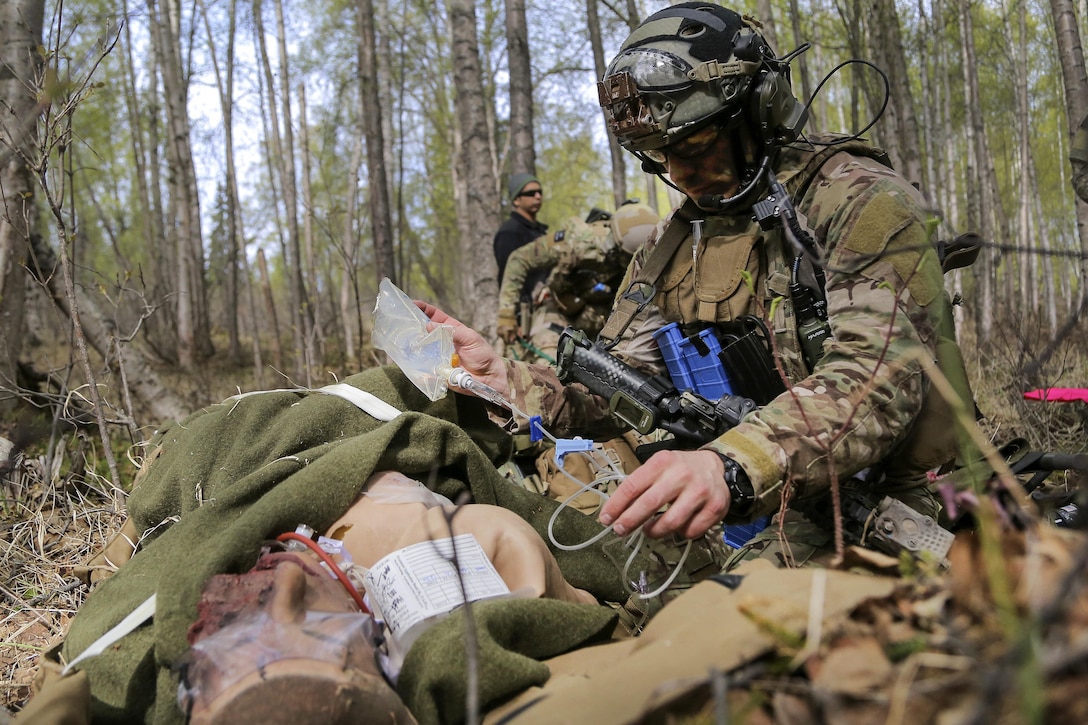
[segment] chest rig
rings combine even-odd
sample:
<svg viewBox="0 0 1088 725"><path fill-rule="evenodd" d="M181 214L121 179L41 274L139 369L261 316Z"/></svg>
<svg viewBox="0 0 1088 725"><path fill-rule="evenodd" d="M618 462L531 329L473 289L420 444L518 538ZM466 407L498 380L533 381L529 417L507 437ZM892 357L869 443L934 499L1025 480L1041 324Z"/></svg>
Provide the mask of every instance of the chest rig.
<svg viewBox="0 0 1088 725"><path fill-rule="evenodd" d="M606 346L614 344L638 312L652 300L668 322L678 322L684 335L693 335L709 327L726 334L750 334L753 330L753 318L774 337L769 341L788 385L794 384L812 372L801 351L795 305L789 286L799 254L780 225L764 230L752 215L709 216L688 200L676 212L644 264L621 295L599 338ZM823 164L834 155L844 151L885 161L883 153L864 143L851 141L814 150L785 149L777 176L791 199L801 198ZM822 276L806 256L800 257L797 277L812 299L823 300Z"/></svg>

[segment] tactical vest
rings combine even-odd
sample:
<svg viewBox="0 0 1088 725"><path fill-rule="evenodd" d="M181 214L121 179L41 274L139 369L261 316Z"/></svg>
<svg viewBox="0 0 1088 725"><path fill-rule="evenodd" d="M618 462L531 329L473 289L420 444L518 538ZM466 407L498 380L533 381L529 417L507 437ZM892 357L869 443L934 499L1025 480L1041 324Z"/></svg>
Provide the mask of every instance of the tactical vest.
<svg viewBox="0 0 1088 725"><path fill-rule="evenodd" d="M666 320L678 322L688 336L712 325L720 329L749 314L763 319L774 338L774 350L791 386L810 374L802 356L793 302L789 293L790 263L796 254L781 227L764 232L750 216L724 217L707 216L701 225L701 237L696 239L688 220L705 215L689 202L680 208L648 257L640 273L632 278L600 336L603 342L616 338L648 293ZM949 433L953 407L930 385L923 407L905 438L881 464L886 487L917 484L929 470L948 463L956 456L958 437ZM811 150L787 149L780 160L778 176L792 200L801 200L827 160L842 152L873 159L890 168L885 152L857 140ZM962 358L956 342L949 297L942 291L930 304L940 305L936 345L937 365L966 406L973 403ZM823 293L809 264L807 285L822 297ZM824 248L824 229L809 230L820 249Z"/></svg>

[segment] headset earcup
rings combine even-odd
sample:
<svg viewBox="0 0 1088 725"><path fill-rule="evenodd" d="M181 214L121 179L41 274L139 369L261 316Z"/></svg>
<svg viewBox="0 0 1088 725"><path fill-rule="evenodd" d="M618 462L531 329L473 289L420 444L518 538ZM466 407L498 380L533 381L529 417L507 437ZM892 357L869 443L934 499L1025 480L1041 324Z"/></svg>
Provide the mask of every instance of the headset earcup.
<svg viewBox="0 0 1088 725"><path fill-rule="evenodd" d="M759 72L752 98L754 106L751 113L765 143L788 143L797 137L808 116L807 108L793 94L791 86L786 76L776 71L765 68Z"/></svg>

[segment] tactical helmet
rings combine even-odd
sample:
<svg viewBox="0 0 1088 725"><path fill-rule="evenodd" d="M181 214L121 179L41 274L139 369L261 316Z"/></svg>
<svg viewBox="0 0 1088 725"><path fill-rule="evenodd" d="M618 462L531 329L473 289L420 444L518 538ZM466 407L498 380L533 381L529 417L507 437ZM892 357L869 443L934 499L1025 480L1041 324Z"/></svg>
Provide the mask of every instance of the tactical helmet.
<svg viewBox="0 0 1088 725"><path fill-rule="evenodd" d="M745 120L764 149L795 140L807 117L807 108L793 96L788 79L788 63L778 60L764 39L745 18L731 10L704 2L685 2L652 14L627 38L598 85L600 104L604 110L609 128L623 147L641 156L644 152L661 149L685 138L715 120L728 129Z"/></svg>
<svg viewBox="0 0 1088 725"><path fill-rule="evenodd" d="M616 244L629 254L633 254L639 247L650 239L660 220L659 216L650 206L640 203L627 203L614 212L609 222L611 226L612 237Z"/></svg>

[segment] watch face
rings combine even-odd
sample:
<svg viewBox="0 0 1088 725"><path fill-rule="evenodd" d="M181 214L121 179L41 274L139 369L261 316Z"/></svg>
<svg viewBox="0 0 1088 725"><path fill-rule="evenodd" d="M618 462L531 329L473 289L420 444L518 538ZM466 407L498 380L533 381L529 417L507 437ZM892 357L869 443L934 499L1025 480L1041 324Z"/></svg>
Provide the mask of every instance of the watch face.
<svg viewBox="0 0 1088 725"><path fill-rule="evenodd" d="M750 503L754 498L754 488L744 471L736 461L722 453L715 451L723 461L725 470L724 477L729 488L733 506Z"/></svg>

